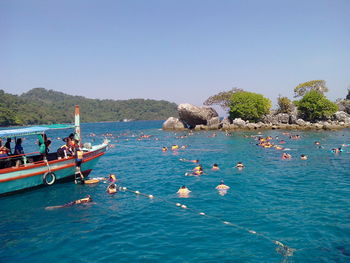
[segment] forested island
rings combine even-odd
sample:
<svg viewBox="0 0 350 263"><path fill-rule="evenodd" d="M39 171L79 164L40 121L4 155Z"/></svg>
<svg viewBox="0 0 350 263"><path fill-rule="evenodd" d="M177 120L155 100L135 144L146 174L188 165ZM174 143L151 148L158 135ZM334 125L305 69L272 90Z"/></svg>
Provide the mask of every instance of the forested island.
<svg viewBox="0 0 350 263"><path fill-rule="evenodd" d="M170 116L177 116L177 104L162 100L140 99L118 100L105 99L103 100L86 98L82 96L75 96L43 88L35 88L20 95L13 95L0 90L0 126L25 125L50 124L55 123L71 123L74 119L74 105L80 105L81 113L81 122L121 121L125 119L130 120L162 120L166 119Z"/></svg>

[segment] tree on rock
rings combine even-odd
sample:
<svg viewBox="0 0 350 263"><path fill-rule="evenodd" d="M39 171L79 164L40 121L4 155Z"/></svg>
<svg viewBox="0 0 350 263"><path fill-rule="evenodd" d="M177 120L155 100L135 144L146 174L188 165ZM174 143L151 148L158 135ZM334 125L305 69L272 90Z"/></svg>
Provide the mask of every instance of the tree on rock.
<svg viewBox="0 0 350 263"><path fill-rule="evenodd" d="M277 98L278 108L277 112L280 113L285 113L289 114L293 111L295 107L292 101L287 97L282 97L280 96Z"/></svg>
<svg viewBox="0 0 350 263"><path fill-rule="evenodd" d="M316 91L322 94L326 92L328 92L328 88L326 86L326 82L323 80L314 80L306 82L300 84L296 87L294 89L295 97L300 97L304 96L307 93L312 90Z"/></svg>
<svg viewBox="0 0 350 263"><path fill-rule="evenodd" d="M207 106L210 106L215 104L220 106L226 111L228 111L229 110L231 97L234 93L243 91L242 89L236 88L232 88L231 90L223 92L219 92L219 93L209 97L203 104Z"/></svg>
<svg viewBox="0 0 350 263"><path fill-rule="evenodd" d="M255 121L259 121L262 117L270 112L271 105L271 101L260 94L250 92L240 91L231 95L230 104L230 110L229 114L231 119L240 118L244 120Z"/></svg>
<svg viewBox="0 0 350 263"><path fill-rule="evenodd" d="M304 120L312 121L321 120L328 118L334 114L338 109L337 105L326 98L325 95L315 90L312 90L307 93L304 96L301 100L297 102L298 111Z"/></svg>

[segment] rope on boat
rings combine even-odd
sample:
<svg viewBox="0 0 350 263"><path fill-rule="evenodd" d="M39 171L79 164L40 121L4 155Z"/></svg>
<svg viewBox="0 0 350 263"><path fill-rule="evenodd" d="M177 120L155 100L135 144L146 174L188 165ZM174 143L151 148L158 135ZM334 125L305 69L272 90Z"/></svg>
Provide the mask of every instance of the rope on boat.
<svg viewBox="0 0 350 263"><path fill-rule="evenodd" d="M164 202L195 213L202 216L213 219L215 219L226 225L232 226L236 228L247 232L253 235L259 236L273 243L273 244L277 245L276 250L276 252L282 255L282 256L286 258L288 257L292 257L295 251L297 251L297 250L286 245L281 242L282 241L275 240L261 233L259 233L251 229L246 228L233 223L228 221L226 221L218 217L209 215L202 211L193 208L189 208L187 205L179 203L174 203L158 197L156 197L160 200ZM144 194L139 191L135 191L127 188L128 187L119 187L120 190L126 191L139 195L147 197L151 199L152 199L156 198L152 195Z"/></svg>

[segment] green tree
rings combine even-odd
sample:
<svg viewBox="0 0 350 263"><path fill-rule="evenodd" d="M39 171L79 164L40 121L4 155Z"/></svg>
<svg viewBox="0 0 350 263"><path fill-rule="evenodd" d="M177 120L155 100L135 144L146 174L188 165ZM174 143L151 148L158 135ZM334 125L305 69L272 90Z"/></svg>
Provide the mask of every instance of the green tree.
<svg viewBox="0 0 350 263"><path fill-rule="evenodd" d="M231 97L234 93L243 91L242 89L236 88L232 88L231 90L223 92L219 92L219 93L209 97L203 104L207 106L216 105L218 105L226 111L228 111L229 110Z"/></svg>
<svg viewBox="0 0 350 263"><path fill-rule="evenodd" d="M237 118L241 118L245 120L256 121L260 120L262 117L270 112L271 105L271 101L262 95L250 92L240 91L231 95L230 104L230 118L232 119Z"/></svg>
<svg viewBox="0 0 350 263"><path fill-rule="evenodd" d="M325 95L315 90L312 90L307 93L304 96L301 100L297 102L298 111L304 120L312 121L321 120L325 119L333 115L338 109L337 105L326 98Z"/></svg>
<svg viewBox="0 0 350 263"><path fill-rule="evenodd" d="M312 90L314 90L318 92L324 94L322 93L328 92L328 88L326 86L326 82L323 80L313 80L311 81L305 82L300 84L296 87L294 89L295 97L301 97L305 95L307 93Z"/></svg>
<svg viewBox="0 0 350 263"><path fill-rule="evenodd" d="M287 97L283 97L279 96L277 100L278 106L277 112L280 113L288 113L288 114L292 112L294 108L294 105L292 101Z"/></svg>

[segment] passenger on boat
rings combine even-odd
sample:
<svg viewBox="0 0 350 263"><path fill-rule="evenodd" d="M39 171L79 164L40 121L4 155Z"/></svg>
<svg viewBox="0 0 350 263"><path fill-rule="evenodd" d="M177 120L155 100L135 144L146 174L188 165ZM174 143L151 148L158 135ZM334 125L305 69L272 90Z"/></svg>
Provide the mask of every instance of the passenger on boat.
<svg viewBox="0 0 350 263"><path fill-rule="evenodd" d="M48 146L49 147L51 143L51 141L49 140L47 140L47 135L43 133L42 135L38 135L38 139L39 151L41 155L43 160L46 160L49 150Z"/></svg>
<svg viewBox="0 0 350 263"><path fill-rule="evenodd" d="M23 148L21 144L22 144L22 140L23 139L19 138L16 140L16 144L14 150L14 155L20 155L24 154L24 152Z"/></svg>
<svg viewBox="0 0 350 263"><path fill-rule="evenodd" d="M67 158L69 157L67 156L73 156L73 151L71 147L69 147L67 143L61 146L61 147L57 149L57 153L58 159Z"/></svg>
<svg viewBox="0 0 350 263"><path fill-rule="evenodd" d="M75 140L75 149L74 147L75 153L76 170L75 175L79 174L78 175L80 176L80 182L83 183L84 183L84 176L82 172L81 171L81 166L83 158L83 152L80 147L79 145L79 141L77 140ZM77 180L77 176L76 175L76 180Z"/></svg>
<svg viewBox="0 0 350 263"><path fill-rule="evenodd" d="M63 138L63 141L66 142L66 145L72 148L72 146L73 148L75 144L74 139L74 134L72 133L67 137Z"/></svg>
<svg viewBox="0 0 350 263"><path fill-rule="evenodd" d="M113 183L108 186L106 191L110 194L115 194L117 191L116 184Z"/></svg>
<svg viewBox="0 0 350 263"><path fill-rule="evenodd" d="M9 155L13 154L12 153L11 147L11 143L12 139L11 138L7 138L7 140L4 146L9 150L8 156Z"/></svg>

